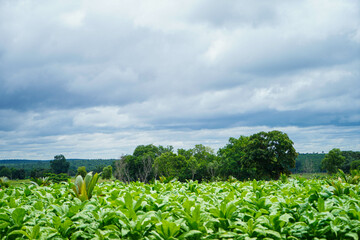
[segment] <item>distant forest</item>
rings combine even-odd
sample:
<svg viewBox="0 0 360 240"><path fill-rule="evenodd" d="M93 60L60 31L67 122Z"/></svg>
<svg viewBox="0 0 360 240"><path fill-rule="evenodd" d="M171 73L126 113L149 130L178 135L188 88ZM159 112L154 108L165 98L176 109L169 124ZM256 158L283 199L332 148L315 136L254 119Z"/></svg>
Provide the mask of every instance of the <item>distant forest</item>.
<svg viewBox="0 0 360 240"><path fill-rule="evenodd" d="M301 153L297 156L295 168L291 169L291 173L314 173L325 172L325 170L321 169L321 161L325 158L325 153ZM50 160L0 160L0 168L6 167L10 169L24 169L26 178L29 177L32 170L41 169L50 169ZM119 159L66 159L70 162L69 175L73 176L76 174L78 167L85 166L87 171L101 172L103 168L110 165L114 166L114 162ZM346 151L342 151L342 155L346 157L346 162L342 168L347 171L350 167L351 162L356 159L360 159L360 152Z"/></svg>
<svg viewBox="0 0 360 240"><path fill-rule="evenodd" d="M24 169L26 178L30 177L31 171L35 170L44 169L50 169L50 160L27 160L0 160L0 169L4 167L11 169ZM78 167L85 166L87 171L101 172L103 168L109 165L112 165L116 159L65 159L70 162L69 175L71 176L75 176L77 172Z"/></svg>

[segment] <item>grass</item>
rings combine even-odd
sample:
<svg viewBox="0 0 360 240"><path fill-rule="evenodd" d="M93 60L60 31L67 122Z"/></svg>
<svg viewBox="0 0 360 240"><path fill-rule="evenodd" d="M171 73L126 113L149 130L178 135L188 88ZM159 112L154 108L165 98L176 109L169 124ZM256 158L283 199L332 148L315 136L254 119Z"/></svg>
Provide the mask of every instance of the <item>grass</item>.
<svg viewBox="0 0 360 240"><path fill-rule="evenodd" d="M16 187L16 186L20 186L24 184L30 184L30 179L26 179L22 180L10 180L8 181L10 185Z"/></svg>
<svg viewBox="0 0 360 240"><path fill-rule="evenodd" d="M308 179L323 179L328 177L330 176L326 173L295 173L297 174L292 174L291 177L300 177Z"/></svg>

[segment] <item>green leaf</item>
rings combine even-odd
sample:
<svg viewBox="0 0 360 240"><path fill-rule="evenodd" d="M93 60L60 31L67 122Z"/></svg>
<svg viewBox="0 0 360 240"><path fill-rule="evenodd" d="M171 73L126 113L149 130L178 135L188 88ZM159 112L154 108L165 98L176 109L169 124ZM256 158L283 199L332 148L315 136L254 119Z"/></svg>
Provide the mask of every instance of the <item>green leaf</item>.
<svg viewBox="0 0 360 240"><path fill-rule="evenodd" d="M276 238L281 239L281 237L280 233L272 230L267 230L269 229L265 230L267 235L269 235L274 238L275 236L275 240Z"/></svg>
<svg viewBox="0 0 360 240"><path fill-rule="evenodd" d="M39 201L38 201L34 204L34 208L37 210L42 211L44 208L43 203Z"/></svg>
<svg viewBox="0 0 360 240"><path fill-rule="evenodd" d="M0 220L0 229L4 229L8 227L9 225L10 227L10 223L8 222L1 222Z"/></svg>
<svg viewBox="0 0 360 240"><path fill-rule="evenodd" d="M60 229L61 221L60 217L56 216L55 217L54 215L52 219L54 228L59 230Z"/></svg>
<svg viewBox="0 0 360 240"><path fill-rule="evenodd" d="M10 221L10 219L8 215L6 214L1 213L0 216L0 220L9 221Z"/></svg>
<svg viewBox="0 0 360 240"><path fill-rule="evenodd" d="M318 200L318 206L317 204L318 208L319 213L320 212L324 212L325 210L325 203L324 199L320 197Z"/></svg>
<svg viewBox="0 0 360 240"><path fill-rule="evenodd" d="M25 209L21 208L16 208L12 213L12 217L14 221L14 223L20 226L22 225L23 221L24 218L26 213Z"/></svg>
<svg viewBox="0 0 360 240"><path fill-rule="evenodd" d="M198 235L201 235L202 233L201 231L195 230L191 230L185 233L180 236L179 235L179 239L184 239Z"/></svg>
<svg viewBox="0 0 360 240"><path fill-rule="evenodd" d="M32 228L31 236L31 239L39 239L40 235L40 227L38 224L36 225Z"/></svg>
<svg viewBox="0 0 360 240"><path fill-rule="evenodd" d="M92 177L88 187L87 190L89 200L92 196L92 193L95 186L99 178L99 177L98 173L95 173Z"/></svg>
<svg viewBox="0 0 360 240"><path fill-rule="evenodd" d="M16 230L12 231L12 232L8 234L8 236L15 235L22 235L28 238L28 239L32 239L30 235L24 231L22 230Z"/></svg>
<svg viewBox="0 0 360 240"><path fill-rule="evenodd" d="M133 209L133 199L130 193L128 192L126 192L124 199L126 207L127 207L128 210Z"/></svg>
<svg viewBox="0 0 360 240"><path fill-rule="evenodd" d="M355 240L358 240L359 238L358 234L353 232L349 232L351 233L346 233L345 236L349 237Z"/></svg>

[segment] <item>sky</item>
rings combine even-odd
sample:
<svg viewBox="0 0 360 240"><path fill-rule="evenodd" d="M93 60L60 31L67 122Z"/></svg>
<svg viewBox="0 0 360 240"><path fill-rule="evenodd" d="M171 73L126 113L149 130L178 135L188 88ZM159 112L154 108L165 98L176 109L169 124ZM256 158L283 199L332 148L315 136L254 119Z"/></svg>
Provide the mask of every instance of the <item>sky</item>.
<svg viewBox="0 0 360 240"><path fill-rule="evenodd" d="M118 158L122 155L132 153L136 146L150 144L189 149L200 143L216 150L227 145L229 137L247 136L262 131L279 130L288 134L298 152L327 152L333 148L360 151L360 0L253 1L249 0L189 0L177 1L155 0L109 0L105 1L41 0L0 0L0 159L51 159L59 153L68 158Z"/></svg>

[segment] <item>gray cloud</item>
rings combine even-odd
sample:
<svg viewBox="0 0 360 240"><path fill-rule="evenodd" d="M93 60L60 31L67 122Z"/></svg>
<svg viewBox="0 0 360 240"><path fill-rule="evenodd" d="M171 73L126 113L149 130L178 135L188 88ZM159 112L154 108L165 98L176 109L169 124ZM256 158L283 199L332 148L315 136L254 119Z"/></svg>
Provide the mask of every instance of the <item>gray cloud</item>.
<svg viewBox="0 0 360 240"><path fill-rule="evenodd" d="M109 138L126 145L127 149L150 140L161 143L187 146L197 141L208 142L205 138L192 138L189 131L201 132L208 131L215 135L216 139L205 133L213 147L230 137L238 134L231 131L242 127L254 129L292 128L306 132L302 135L294 133L297 147L307 151L317 151L310 146L326 149L328 145L321 136L315 145L306 144L301 138L307 139L312 130L325 134L323 129L337 128L338 134L331 134L335 141L337 137L359 151L358 142L347 129L356 129L360 124L360 88L359 84L360 70L360 6L356 0L339 1L278 1L272 2L230 1L223 3L216 1L183 1L178 3L159 1L109 1L102 3L91 1L84 3L70 1L36 2L18 0L0 2L0 131L6 138L0 146L0 152L14 157L23 155L36 156L48 142L51 148L65 151L70 146L69 154L87 157L87 136L104 142L103 147L110 153L116 153L116 145L109 143ZM225 137L217 135L224 132L231 135ZM119 138L129 138L129 144ZM174 136L185 136L186 141ZM29 139L35 139L33 145Z"/></svg>

